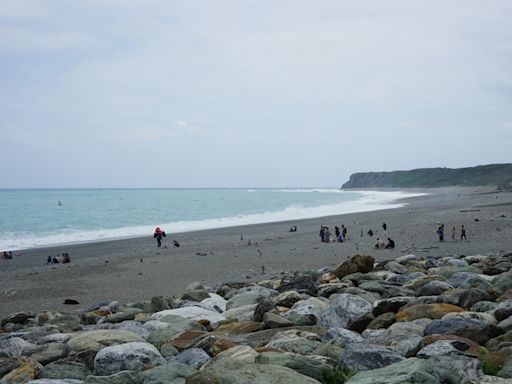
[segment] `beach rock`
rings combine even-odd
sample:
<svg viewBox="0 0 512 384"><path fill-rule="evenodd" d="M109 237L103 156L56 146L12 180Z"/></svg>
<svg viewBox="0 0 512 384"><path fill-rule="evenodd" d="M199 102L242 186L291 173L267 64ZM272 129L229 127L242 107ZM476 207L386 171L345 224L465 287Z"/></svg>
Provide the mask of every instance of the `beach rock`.
<svg viewBox="0 0 512 384"><path fill-rule="evenodd" d="M439 367L429 360L414 358L410 358L394 364L389 365L383 368L367 371L360 372L348 380L345 384L402 384L406 383L423 384L458 384L457 377L451 373L451 371L443 367Z"/></svg>
<svg viewBox="0 0 512 384"><path fill-rule="evenodd" d="M347 344L343 353L339 356L338 363L341 367L358 372L361 371L370 370L384 367L391 364L404 360L404 358L392 350L383 346L361 343L357 343L353 344Z"/></svg>
<svg viewBox="0 0 512 384"><path fill-rule="evenodd" d="M238 345L221 352L215 357L218 359L224 358L226 357L247 362L254 363L256 358L259 354L252 347L243 345Z"/></svg>
<svg viewBox="0 0 512 384"><path fill-rule="evenodd" d="M376 317L382 314L390 312L395 313L401 308L410 302L414 298L407 296L399 296L396 297L379 300L373 303L373 307L372 314Z"/></svg>
<svg viewBox="0 0 512 384"><path fill-rule="evenodd" d="M319 384L319 381L296 372L292 369L278 365L256 364L248 363L226 357L218 360L209 364L200 371L187 378L187 384L235 384L239 383L250 384L266 384L270 383L289 384Z"/></svg>
<svg viewBox="0 0 512 384"><path fill-rule="evenodd" d="M228 310L222 314L226 319L236 319L240 321L254 321L254 314L258 305L259 304L249 304L238 307L233 308Z"/></svg>
<svg viewBox="0 0 512 384"><path fill-rule="evenodd" d="M432 281L418 288L415 292L415 296L431 296L440 295L444 293L446 291L453 288L452 286L442 281Z"/></svg>
<svg viewBox="0 0 512 384"><path fill-rule="evenodd" d="M154 320L162 320L164 317L169 315L176 316L196 321L203 320L207 320L212 324L220 322L227 319L216 311L209 310L196 306L189 306L191 307L186 307L166 310L154 313L151 317Z"/></svg>
<svg viewBox="0 0 512 384"><path fill-rule="evenodd" d="M483 371L481 362L473 356L469 356L459 353L449 353L451 354L437 355L430 358L428 360L436 365L440 368L444 368L450 371L453 376L457 379L456 383L467 384L479 383L480 378L483 376Z"/></svg>
<svg viewBox="0 0 512 384"><path fill-rule="evenodd" d="M276 305L276 302L272 299L264 299L258 304L257 305L254 311L253 319L257 322L262 322L265 314L266 313L275 309ZM289 291L292 292L294 291Z"/></svg>
<svg viewBox="0 0 512 384"><path fill-rule="evenodd" d="M277 314L271 312L267 312L263 317L263 322L265 327L268 328L278 328L289 327L293 325L293 322L292 322L284 317Z"/></svg>
<svg viewBox="0 0 512 384"><path fill-rule="evenodd" d="M173 357L171 361L187 365L195 369L198 369L212 359L203 349L197 348L191 348L186 350Z"/></svg>
<svg viewBox="0 0 512 384"><path fill-rule="evenodd" d="M240 334L251 333L263 330L264 326L261 322L243 321L241 322L234 322L221 325L215 329L215 334L222 335L235 335Z"/></svg>
<svg viewBox="0 0 512 384"><path fill-rule="evenodd" d="M23 362L18 366L5 375L0 379L0 384L12 384L25 383L38 377L39 373L43 367L42 365L36 362L28 360Z"/></svg>
<svg viewBox="0 0 512 384"><path fill-rule="evenodd" d="M4 356L9 357L18 357L22 356L23 352L28 349L35 347L35 345L27 341L20 337L2 336L4 337L0 337L0 350Z"/></svg>
<svg viewBox="0 0 512 384"><path fill-rule="evenodd" d="M441 356L453 354L464 354L468 347L467 344L456 340L438 340L426 346L419 351L416 356L422 358L429 358L435 356Z"/></svg>
<svg viewBox="0 0 512 384"><path fill-rule="evenodd" d="M281 366L289 368L301 374L315 379L322 382L326 374L332 371L335 367L336 361L319 356L307 356L286 352L288 353L270 352L262 352L256 357L255 362L258 364L268 364Z"/></svg>
<svg viewBox="0 0 512 384"><path fill-rule="evenodd" d="M21 365L22 363L26 361L26 359L22 358L0 357L0 378Z"/></svg>
<svg viewBox="0 0 512 384"><path fill-rule="evenodd" d="M137 371L164 364L165 360L154 346L148 343L138 342L130 342L123 344L110 346L102 349L97 353L94 362L94 374L100 376L110 375L125 370Z"/></svg>
<svg viewBox="0 0 512 384"><path fill-rule="evenodd" d="M511 288L512 288L512 271L508 271L510 272L507 272L497 276L496 280L494 280L493 285L498 289L502 291L505 291Z"/></svg>
<svg viewBox="0 0 512 384"><path fill-rule="evenodd" d="M336 340L341 341L343 346L349 343L359 343L365 341L358 333L339 327L335 328L330 328L322 338L323 341Z"/></svg>
<svg viewBox="0 0 512 384"><path fill-rule="evenodd" d="M11 314L1 320L0 325L1 328L3 328L9 323L18 324L22 324L26 322L28 320L35 317L35 314L31 312L18 312Z"/></svg>
<svg viewBox="0 0 512 384"><path fill-rule="evenodd" d="M298 330L287 330L276 334L265 346L267 348L273 349L284 352L291 352L304 355L311 354L321 343L320 338L317 334L310 332Z"/></svg>
<svg viewBox="0 0 512 384"><path fill-rule="evenodd" d="M308 316L313 315L317 320L323 312L329 307L329 303L314 297L312 297L306 300L301 300L295 303L289 311L283 314L288 319L292 314L296 314L304 316Z"/></svg>
<svg viewBox="0 0 512 384"><path fill-rule="evenodd" d="M217 294L213 293L209 293L209 297L202 300L199 305L203 308L207 309L221 313L226 311L227 300L225 299L221 296Z"/></svg>
<svg viewBox="0 0 512 384"><path fill-rule="evenodd" d="M421 260L421 257L413 254L409 254L407 255L401 256L396 258L395 261L399 263L400 264L405 265L411 261L416 260L416 261Z"/></svg>
<svg viewBox="0 0 512 384"><path fill-rule="evenodd" d="M374 263L374 258L368 255L360 255L356 254L348 260L344 262L334 270L336 276L341 279L346 276L357 272L366 273L372 271Z"/></svg>
<svg viewBox="0 0 512 384"><path fill-rule="evenodd" d="M425 276L425 273L421 272L408 272L398 275L392 276L385 281L387 281L392 283L396 283L402 285L409 281L411 281L419 277L421 277Z"/></svg>
<svg viewBox="0 0 512 384"><path fill-rule="evenodd" d="M181 300L187 300L192 301L199 302L210 297L210 295L208 291L204 289L194 289L196 290L191 290L183 293L181 296Z"/></svg>
<svg viewBox="0 0 512 384"><path fill-rule="evenodd" d="M184 384L187 378L195 373L195 369L188 365L173 361L169 362L169 363L138 373L135 380L132 382L138 382L142 384Z"/></svg>
<svg viewBox="0 0 512 384"><path fill-rule="evenodd" d="M35 380L32 380L27 383L31 384L83 384L84 382L80 380L70 379L39 379Z"/></svg>
<svg viewBox="0 0 512 384"><path fill-rule="evenodd" d="M88 369L85 364L78 362L72 361L60 360L49 364L43 367L39 375L39 378L57 379L68 379L85 380L88 375L92 374L91 370Z"/></svg>
<svg viewBox="0 0 512 384"><path fill-rule="evenodd" d="M190 330L205 331L204 327L195 321L175 316L166 317L166 316L162 318L169 320L169 326L164 328L159 328L151 332L147 339L147 341L153 345L158 349L161 349L162 345L169 343L179 335L184 332Z"/></svg>
<svg viewBox="0 0 512 384"><path fill-rule="evenodd" d="M318 323L319 325L331 328L334 327L346 327L348 323L372 311L373 309L373 305L367 301L355 295L341 294L330 301L330 307L325 312L321 313Z"/></svg>
<svg viewBox="0 0 512 384"><path fill-rule="evenodd" d="M292 290L288 290L278 295L273 301L277 307L278 306L279 306L291 308L294 304L303 299L303 294L302 296L299 292Z"/></svg>
<svg viewBox="0 0 512 384"><path fill-rule="evenodd" d="M133 384L137 383L138 384L143 381L136 377L137 373L129 371L122 371L112 375L104 376L99 376L89 375L83 383L86 384Z"/></svg>
<svg viewBox="0 0 512 384"><path fill-rule="evenodd" d="M38 362L43 365L46 365L54 361L58 360L67 356L70 349L65 344L61 343L48 343L39 346L33 353L27 354L30 358L30 359Z"/></svg>
<svg viewBox="0 0 512 384"><path fill-rule="evenodd" d="M474 341L481 345L485 345L487 341L504 333L504 331L498 327L484 320L478 320L470 318L454 318L452 319L447 319L435 320L432 322L425 328L424 335L442 334L446 334L460 336Z"/></svg>
<svg viewBox="0 0 512 384"><path fill-rule="evenodd" d="M367 326L368 329L372 329L387 328L393 324L396 320L396 316L393 312L389 312L380 315L370 322Z"/></svg>
<svg viewBox="0 0 512 384"><path fill-rule="evenodd" d="M317 293L318 288L316 284L313 280L311 276L307 275L301 276L296 276L289 280L290 281L283 280L277 290L280 293L288 291L295 291L307 294L313 296Z"/></svg>
<svg viewBox="0 0 512 384"><path fill-rule="evenodd" d="M456 288L469 278L475 277L479 277L481 276L477 273L467 272L454 272L449 278L446 282L447 283L452 286Z"/></svg>
<svg viewBox="0 0 512 384"><path fill-rule="evenodd" d="M105 323L119 323L128 320L133 320L137 314L141 313L142 311L141 309L137 308L125 308L124 310L108 316L102 319L101 321Z"/></svg>
<svg viewBox="0 0 512 384"><path fill-rule="evenodd" d="M252 304L257 304L263 299L276 297L278 295L278 291L271 289L266 288L259 286L253 286L249 287L240 289L238 293L228 300L226 304L226 309L228 310L234 308Z"/></svg>
<svg viewBox="0 0 512 384"><path fill-rule="evenodd" d="M482 301L490 301L494 299L490 294L483 290L476 288L470 288L466 289L459 294L454 296L458 297L458 306L469 309L475 304Z"/></svg>
<svg viewBox="0 0 512 384"><path fill-rule="evenodd" d="M455 312L463 312L465 309L449 304L419 304L404 308L403 308L397 313L396 318L397 321L407 322L413 320L422 318L435 319L439 319L448 313Z"/></svg>
<svg viewBox="0 0 512 384"><path fill-rule="evenodd" d="M105 347L120 344L132 342L144 342L144 339L134 333L120 330L95 330L87 332L78 332L68 340L67 345L69 348L71 354L76 354L82 352L88 352L86 351L96 352Z"/></svg>

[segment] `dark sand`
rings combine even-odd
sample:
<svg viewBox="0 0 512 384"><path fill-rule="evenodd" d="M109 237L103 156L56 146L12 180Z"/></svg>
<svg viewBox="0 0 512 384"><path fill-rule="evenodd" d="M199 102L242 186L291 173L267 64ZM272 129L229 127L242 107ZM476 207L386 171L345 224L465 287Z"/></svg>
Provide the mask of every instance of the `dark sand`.
<svg viewBox="0 0 512 384"><path fill-rule="evenodd" d="M247 281L253 278L277 277L283 271L318 269L324 267L335 267L356 253L370 254L378 260L389 259L411 253L426 255L462 255L495 253L502 251L512 251L512 192L494 193L489 187L474 187L425 190L429 195L405 200L407 206L396 209L319 218L290 222L273 223L170 235L163 241L168 248L158 249L152 236L131 239L25 250L11 260L0 260L0 318L17 311L70 310L87 307L100 302L117 300L123 303L145 300L157 295L171 296L179 293L192 282L200 281L209 286L228 281ZM329 226L334 234L334 225L347 226L350 238L346 243L321 244L318 235L321 224ZM383 221L388 225L387 235L396 241L396 250L375 250L373 246L377 237L384 235L382 228ZM71 264L45 265L47 256L68 251L71 257ZM450 229L452 223L457 226L457 236L462 223L467 227L468 242L451 242ZM436 232L438 221L446 226L445 243L439 243ZM67 298L78 300L81 304L77 306L62 305ZM298 232L287 232L291 225L298 225ZM172 244L173 239L180 241L181 247L176 249ZM371 239L366 233L371 227L375 234Z"/></svg>

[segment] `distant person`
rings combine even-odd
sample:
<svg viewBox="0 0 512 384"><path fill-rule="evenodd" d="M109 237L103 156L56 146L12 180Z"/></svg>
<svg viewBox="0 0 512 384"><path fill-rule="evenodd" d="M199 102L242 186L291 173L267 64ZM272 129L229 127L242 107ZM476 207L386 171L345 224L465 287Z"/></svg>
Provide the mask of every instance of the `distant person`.
<svg viewBox="0 0 512 384"><path fill-rule="evenodd" d="M321 242L325 242L325 227L323 226L322 225L319 233L320 239L321 237Z"/></svg>
<svg viewBox="0 0 512 384"><path fill-rule="evenodd" d="M340 237L340 230L338 226L335 226L335 235L337 239Z"/></svg>
<svg viewBox="0 0 512 384"><path fill-rule="evenodd" d="M386 249L394 249L395 247L395 242L390 238L388 238L388 242L385 246Z"/></svg>
<svg viewBox="0 0 512 384"><path fill-rule="evenodd" d="M166 233L158 227L155 229L154 236L154 237L157 241L157 246L160 248L162 244L162 238L165 237L166 237Z"/></svg>
<svg viewBox="0 0 512 384"><path fill-rule="evenodd" d="M442 224L438 227L437 232L437 233L439 237L439 242L444 242L444 224Z"/></svg>
<svg viewBox="0 0 512 384"><path fill-rule="evenodd" d="M328 243L330 242L330 238L331 234L329 227L325 227L325 242Z"/></svg>
<svg viewBox="0 0 512 384"><path fill-rule="evenodd" d="M341 234L342 234L344 239L347 239L347 229L342 223L341 230Z"/></svg>
<svg viewBox="0 0 512 384"><path fill-rule="evenodd" d="M369 229L367 233L371 238L373 236L373 232L372 229Z"/></svg>
<svg viewBox="0 0 512 384"><path fill-rule="evenodd" d="M384 240L382 240L379 238L377 238L377 240L374 246L377 249L381 248L385 248L386 244L385 244Z"/></svg>
<svg viewBox="0 0 512 384"><path fill-rule="evenodd" d="M466 230L464 225L462 225L461 228L461 237L460 235L461 242L463 241L467 241L466 234Z"/></svg>
<svg viewBox="0 0 512 384"><path fill-rule="evenodd" d="M382 228L385 232L387 229L387 224L384 222L382 225Z"/></svg>
<svg viewBox="0 0 512 384"><path fill-rule="evenodd" d="M336 240L339 242L344 242L345 240L341 232L337 237Z"/></svg>
<svg viewBox="0 0 512 384"><path fill-rule="evenodd" d="M451 240L454 242L456 242L456 226L453 224L452 223L451 230Z"/></svg>
<svg viewBox="0 0 512 384"><path fill-rule="evenodd" d="M52 257L49 255L47 259L47 265L52 263Z"/></svg>

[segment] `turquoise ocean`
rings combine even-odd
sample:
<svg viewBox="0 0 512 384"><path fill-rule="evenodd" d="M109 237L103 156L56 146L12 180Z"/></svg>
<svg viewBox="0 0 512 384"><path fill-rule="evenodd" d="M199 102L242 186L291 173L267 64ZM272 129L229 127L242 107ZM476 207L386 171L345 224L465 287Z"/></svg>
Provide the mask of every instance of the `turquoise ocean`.
<svg viewBox="0 0 512 384"><path fill-rule="evenodd" d="M208 229L271 222L294 220L348 213L379 210L403 206L395 201L400 198L416 196L421 194L396 191L344 191L336 189L270 189L0 189L0 251L13 250L64 244L89 242L152 235L154 228L158 225L168 233L176 233Z"/></svg>

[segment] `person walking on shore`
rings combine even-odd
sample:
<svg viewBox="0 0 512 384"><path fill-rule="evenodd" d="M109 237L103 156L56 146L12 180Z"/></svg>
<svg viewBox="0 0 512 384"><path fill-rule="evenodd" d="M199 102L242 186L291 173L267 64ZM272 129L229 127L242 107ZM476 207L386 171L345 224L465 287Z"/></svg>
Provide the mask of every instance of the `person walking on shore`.
<svg viewBox="0 0 512 384"><path fill-rule="evenodd" d="M341 233L344 239L347 239L347 229L342 223L341 228Z"/></svg>
<svg viewBox="0 0 512 384"><path fill-rule="evenodd" d="M157 246L160 248L162 244L162 238L165 237L166 237L166 235L165 231L162 231L158 226L155 230L154 235L154 237L157 241Z"/></svg>
<svg viewBox="0 0 512 384"><path fill-rule="evenodd" d="M387 224L384 222L382 225L383 232L384 231L388 230L387 229Z"/></svg>
<svg viewBox="0 0 512 384"><path fill-rule="evenodd" d="M453 242L456 242L456 226L453 224L452 223L451 230L451 238Z"/></svg>
<svg viewBox="0 0 512 384"><path fill-rule="evenodd" d="M463 224L461 227L461 237L460 235L461 242L463 241L467 241L466 234L466 230Z"/></svg>
<svg viewBox="0 0 512 384"><path fill-rule="evenodd" d="M321 237L321 242L325 242L325 227L323 226L322 225L319 233L320 239Z"/></svg>

